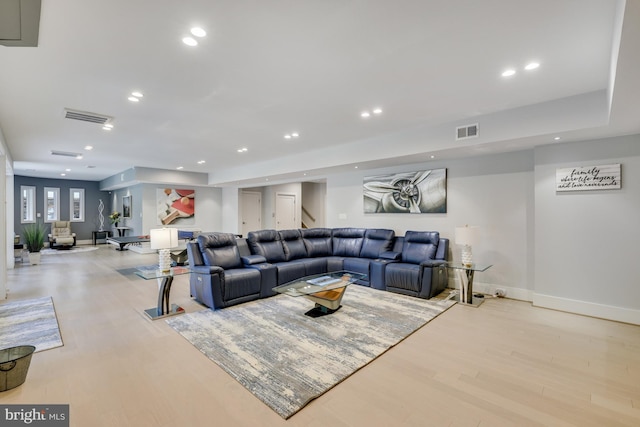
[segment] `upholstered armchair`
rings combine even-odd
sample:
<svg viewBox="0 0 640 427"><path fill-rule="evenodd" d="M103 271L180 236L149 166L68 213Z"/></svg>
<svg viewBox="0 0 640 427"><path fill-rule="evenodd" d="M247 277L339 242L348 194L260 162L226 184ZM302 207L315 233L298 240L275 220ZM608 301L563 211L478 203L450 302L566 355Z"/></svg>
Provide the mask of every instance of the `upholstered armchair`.
<svg viewBox="0 0 640 427"><path fill-rule="evenodd" d="M57 248L59 249L70 248L76 245L76 234L71 231L70 221L56 221L51 224L51 232L48 236L50 248Z"/></svg>

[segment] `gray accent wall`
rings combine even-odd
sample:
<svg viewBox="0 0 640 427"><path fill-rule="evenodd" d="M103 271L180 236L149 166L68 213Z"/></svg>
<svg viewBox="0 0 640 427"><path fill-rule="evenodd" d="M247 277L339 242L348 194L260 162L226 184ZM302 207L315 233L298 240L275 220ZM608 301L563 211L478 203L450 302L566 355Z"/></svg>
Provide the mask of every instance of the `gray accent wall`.
<svg viewBox="0 0 640 427"><path fill-rule="evenodd" d="M60 220L70 220L70 188L80 188L85 190L85 222L75 222L71 224L72 231L76 233L77 240L91 240L93 231L99 229L98 210L99 199L103 199L105 222L105 229L109 229L110 224L107 217L109 213L109 193L99 190L98 182L88 181L38 178L14 175L14 233L21 235L23 226L21 222L20 201L20 186L34 186L36 190L36 213L40 214L38 221L43 222L44 216L44 187L60 188ZM50 230L48 223L44 225Z"/></svg>

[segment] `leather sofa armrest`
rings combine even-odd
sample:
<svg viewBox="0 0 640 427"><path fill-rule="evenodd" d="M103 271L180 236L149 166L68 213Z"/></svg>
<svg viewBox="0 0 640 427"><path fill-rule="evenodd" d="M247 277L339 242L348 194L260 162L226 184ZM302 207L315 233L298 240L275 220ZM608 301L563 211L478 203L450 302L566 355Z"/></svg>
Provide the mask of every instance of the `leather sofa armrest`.
<svg viewBox="0 0 640 427"><path fill-rule="evenodd" d="M241 259L244 265L252 265L257 264L266 263L266 259L264 256L258 255L251 255L247 256L242 256Z"/></svg>
<svg viewBox="0 0 640 427"><path fill-rule="evenodd" d="M200 266L192 266L191 269L194 273L201 274L219 274L224 272L224 268L217 266L209 266L204 265Z"/></svg>
<svg viewBox="0 0 640 427"><path fill-rule="evenodd" d="M401 258L401 253L397 252L389 251L385 251L380 254L380 259L393 260L400 260Z"/></svg>
<svg viewBox="0 0 640 427"><path fill-rule="evenodd" d="M423 267L434 267L447 264L447 262L443 260L426 260L422 262L419 264Z"/></svg>

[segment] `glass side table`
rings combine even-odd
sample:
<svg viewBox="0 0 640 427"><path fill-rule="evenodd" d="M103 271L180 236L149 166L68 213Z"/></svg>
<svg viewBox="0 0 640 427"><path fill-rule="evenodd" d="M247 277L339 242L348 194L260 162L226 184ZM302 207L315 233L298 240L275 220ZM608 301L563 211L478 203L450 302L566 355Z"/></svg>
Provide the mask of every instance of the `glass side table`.
<svg viewBox="0 0 640 427"><path fill-rule="evenodd" d="M460 282L461 286L456 300L462 304L477 307L484 302L484 298L478 298L473 296L473 280L475 272L483 272L492 267L492 264L480 264L474 263L465 265L459 261L447 261L447 267L454 270Z"/></svg>
<svg viewBox="0 0 640 427"><path fill-rule="evenodd" d="M155 266L148 268L139 266L135 273L138 276L146 280L158 279L159 288L157 306L143 311L151 320L155 320L183 313L185 312L183 308L175 304L170 304L170 292L174 276L191 273L190 268L180 267L173 267L167 272L161 271Z"/></svg>

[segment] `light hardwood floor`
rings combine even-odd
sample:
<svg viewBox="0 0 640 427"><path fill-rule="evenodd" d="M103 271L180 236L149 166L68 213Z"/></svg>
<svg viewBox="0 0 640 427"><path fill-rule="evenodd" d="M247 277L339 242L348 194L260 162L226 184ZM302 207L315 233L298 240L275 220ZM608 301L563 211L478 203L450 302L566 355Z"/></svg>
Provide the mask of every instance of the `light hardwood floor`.
<svg viewBox="0 0 640 427"><path fill-rule="evenodd" d="M25 385L0 394L0 403L70 404L72 426L454 426L640 426L640 327L532 307L529 303L505 299L489 299L479 308L455 306L313 402L289 420L282 419L175 332L163 321L150 321L141 313L156 303L157 282L120 274L116 270L155 263L157 257L104 247L89 253L43 256L41 266L19 265L9 272L9 301L52 295L65 346L34 354ZM189 297L187 276L175 280L171 299L191 312L203 309Z"/></svg>

